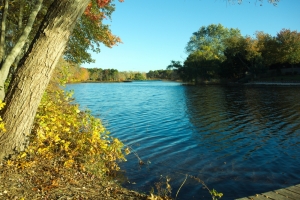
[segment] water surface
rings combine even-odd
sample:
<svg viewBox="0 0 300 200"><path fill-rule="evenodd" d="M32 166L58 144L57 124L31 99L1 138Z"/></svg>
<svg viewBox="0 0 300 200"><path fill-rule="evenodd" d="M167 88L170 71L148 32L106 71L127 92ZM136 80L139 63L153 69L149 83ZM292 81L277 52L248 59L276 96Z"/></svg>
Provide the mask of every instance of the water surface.
<svg viewBox="0 0 300 200"><path fill-rule="evenodd" d="M256 194L300 183L300 87L262 87L184 86L174 82L148 81L146 82L118 83L95 83L73 84L67 86L67 90L74 90L76 101L81 107L90 109L94 116L101 118L104 124L113 136L117 137L133 148L146 165L140 166L134 154L127 155L128 161L121 164L121 168L125 170L127 179L124 185L129 188L148 193L156 183L164 180L160 177L169 177L174 196L187 175L189 176L180 191L177 199L209 199L209 194L196 178L203 180L210 189L214 188L225 195L222 199L232 199Z"/></svg>

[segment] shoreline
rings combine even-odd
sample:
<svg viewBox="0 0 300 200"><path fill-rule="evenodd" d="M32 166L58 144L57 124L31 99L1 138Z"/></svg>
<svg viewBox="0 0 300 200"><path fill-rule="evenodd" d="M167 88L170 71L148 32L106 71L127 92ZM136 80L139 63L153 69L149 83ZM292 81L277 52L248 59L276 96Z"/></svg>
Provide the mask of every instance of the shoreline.
<svg viewBox="0 0 300 200"><path fill-rule="evenodd" d="M194 83L186 83L181 81L175 80L177 81L171 80L167 80L162 79L158 80L142 80L122 81L92 81L74 82L70 82L66 84L72 84L91 83L122 83L146 81L159 81L176 82L180 82L183 84L181 85L189 86L208 85L218 85L237 86L291 86L295 87L296 86L300 86L300 81L253 81L246 83L228 82L229 83L221 82L206 82L195 85Z"/></svg>
<svg viewBox="0 0 300 200"><path fill-rule="evenodd" d="M251 81L253 82L245 83L242 85L251 86L300 86L300 82L298 81L288 81L282 82L284 81L277 81L279 82L275 81Z"/></svg>

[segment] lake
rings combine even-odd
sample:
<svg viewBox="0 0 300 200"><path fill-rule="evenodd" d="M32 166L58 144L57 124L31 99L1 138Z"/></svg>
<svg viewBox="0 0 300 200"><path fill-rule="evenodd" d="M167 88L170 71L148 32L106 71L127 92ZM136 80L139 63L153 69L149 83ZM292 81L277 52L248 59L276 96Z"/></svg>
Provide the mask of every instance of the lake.
<svg viewBox="0 0 300 200"><path fill-rule="evenodd" d="M200 178L208 187L224 194L223 200L238 198L285 187L300 183L300 87L250 87L234 86L230 87L220 86L185 86L175 82L153 81L143 81L141 82L119 83L93 83L71 84L67 85L66 89L75 91L74 97L81 107L90 109L93 115L100 118L113 137L117 137L132 148L137 155L142 159L145 165L139 165L139 161L133 152L127 156L128 161L120 164L125 173L126 179L123 185L128 188L147 193L166 177L171 178L170 182L173 198L187 176L188 176L180 190L177 199L183 200L198 199L210 199L210 195L199 181Z"/></svg>

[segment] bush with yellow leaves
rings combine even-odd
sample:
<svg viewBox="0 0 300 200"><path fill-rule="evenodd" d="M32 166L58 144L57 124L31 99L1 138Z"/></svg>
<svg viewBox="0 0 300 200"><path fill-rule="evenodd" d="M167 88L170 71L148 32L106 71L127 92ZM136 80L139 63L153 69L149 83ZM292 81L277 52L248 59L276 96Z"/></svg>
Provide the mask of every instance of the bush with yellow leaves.
<svg viewBox="0 0 300 200"><path fill-rule="evenodd" d="M77 168L88 171L101 176L112 173L119 169L117 162L120 160L126 160L122 151L123 143L116 138L110 137L108 132L103 126L100 120L92 116L89 111L80 111L78 105L72 104L72 93L65 93L62 89L49 89L45 93L39 106L32 132L29 139L30 141L27 149L19 154L17 161L19 167L29 167L34 164L37 164L43 160L51 160L51 164L56 167L73 168Z"/></svg>
<svg viewBox="0 0 300 200"><path fill-rule="evenodd" d="M0 118L0 133L2 131L3 132L7 131L6 130L3 122L1 116ZM5 102L4 104L0 99L0 110L5 106Z"/></svg>

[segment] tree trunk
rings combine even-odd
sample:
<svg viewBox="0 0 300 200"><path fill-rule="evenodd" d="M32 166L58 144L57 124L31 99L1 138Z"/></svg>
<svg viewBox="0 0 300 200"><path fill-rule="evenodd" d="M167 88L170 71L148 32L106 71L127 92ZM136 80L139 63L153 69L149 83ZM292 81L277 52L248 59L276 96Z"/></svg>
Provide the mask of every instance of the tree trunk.
<svg viewBox="0 0 300 200"><path fill-rule="evenodd" d="M37 0L34 8L29 17L26 27L25 27L23 32L18 41L13 48L6 58L4 60L2 66L1 64L0 77L0 87L3 87L4 89L4 84L8 76L10 68L16 58L20 53L25 44L26 41L30 32L31 32L33 24L39 11L41 8L43 0ZM3 100L5 96L4 90L1 90L0 93L0 100Z"/></svg>
<svg viewBox="0 0 300 200"><path fill-rule="evenodd" d="M6 22L8 10L8 0L5 0L4 2L4 6L3 11L1 25L0 42L0 71L1 69L1 64L2 64L5 57L5 47L6 29ZM5 80L3 81L1 75L0 75L0 100L3 100L5 95L5 93L4 84ZM4 83L2 84L1 84L2 82Z"/></svg>
<svg viewBox="0 0 300 200"><path fill-rule="evenodd" d="M2 63L3 58L4 60L5 50L5 44L6 28L6 22L8 10L8 0L5 0L4 2L4 6L3 11L1 25L1 29L0 46L0 63Z"/></svg>
<svg viewBox="0 0 300 200"><path fill-rule="evenodd" d="M45 89L49 82L52 72L64 50L70 35L73 29L77 19L81 16L89 1L90 0L55 0L50 7L40 27L38 32L29 49L21 61L10 85L7 95L5 99L6 105L2 113L3 121L4 121L7 132L0 134L0 160L14 153L23 150L27 144L27 137L30 133L31 129L37 109Z"/></svg>
<svg viewBox="0 0 300 200"><path fill-rule="evenodd" d="M18 29L21 29L23 25L23 21L24 9L24 0L19 0L20 7L18 19Z"/></svg>

